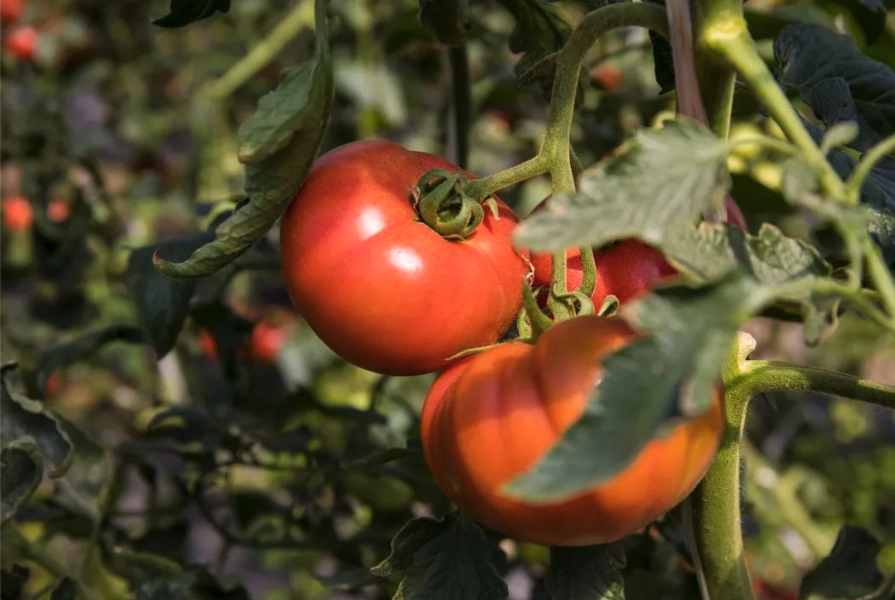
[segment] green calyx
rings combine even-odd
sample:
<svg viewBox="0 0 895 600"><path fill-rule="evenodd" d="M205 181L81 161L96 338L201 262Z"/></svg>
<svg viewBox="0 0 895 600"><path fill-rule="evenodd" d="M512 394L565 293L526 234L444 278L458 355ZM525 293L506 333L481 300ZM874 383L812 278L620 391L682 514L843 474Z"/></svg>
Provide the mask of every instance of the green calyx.
<svg viewBox="0 0 895 600"><path fill-rule="evenodd" d="M468 181L462 173L451 172L441 169L433 169L424 173L412 191L413 201L421 220L432 229L447 239L464 239L471 235L483 220L485 213L481 204L468 196L464 191L464 185Z"/></svg>

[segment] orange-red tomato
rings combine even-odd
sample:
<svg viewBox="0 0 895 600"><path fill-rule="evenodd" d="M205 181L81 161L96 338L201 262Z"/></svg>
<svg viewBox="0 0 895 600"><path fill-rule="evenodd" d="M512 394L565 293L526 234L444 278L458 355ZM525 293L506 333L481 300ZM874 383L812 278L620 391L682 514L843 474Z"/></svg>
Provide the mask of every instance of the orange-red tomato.
<svg viewBox="0 0 895 600"><path fill-rule="evenodd" d="M722 393L717 389L709 412L677 425L664 437L650 441L630 465L608 481L567 500L546 504L532 504L503 494L500 487L533 466L583 413L590 392L601 376L601 359L632 341L635 334L621 319L585 316L558 323L542 335L534 347L517 341L493 348L449 367L431 386L422 414L422 441L426 459L440 487L459 508L474 519L513 538L549 545L571 546L610 542L634 533L680 502L700 480L715 455L723 428Z"/></svg>
<svg viewBox="0 0 895 600"><path fill-rule="evenodd" d="M67 220L70 216L71 210L68 204L65 200L58 198L53 198L48 203L46 211L48 219L55 223L61 223Z"/></svg>
<svg viewBox="0 0 895 600"><path fill-rule="evenodd" d="M598 275L594 292L590 298L598 311L608 295L615 295L621 304L625 303L647 294L660 280L677 275L677 271L658 250L636 239L626 239L594 251L594 261ZM533 253L531 259L535 273L532 287L549 288L552 284L552 257L550 253ZM578 248L570 248L567 252L567 290L578 288L583 279L583 262ZM724 198L728 224L746 230L745 218L733 198L729 195ZM546 200L534 209L539 210L546 205Z"/></svg>
<svg viewBox="0 0 895 600"><path fill-rule="evenodd" d="M521 307L524 281L529 269L526 260L513 248L511 236L518 221L510 208L498 200L499 220L486 209L483 223L465 240L448 240L421 221L411 201L411 191L423 174L434 167L456 172L461 169L438 156L407 150L395 144L381 141L361 141L342 146L318 158L281 223L281 256L286 285L295 306L321 340L342 357L365 369L389 375L412 375L444 368L449 357L466 349L491 344L509 328Z"/></svg>
<svg viewBox="0 0 895 600"><path fill-rule="evenodd" d="M2 201L3 225L10 231L24 231L31 228L34 220L33 210L29 201L24 197L20 195L5 197Z"/></svg>
<svg viewBox="0 0 895 600"><path fill-rule="evenodd" d="M0 0L0 24L5 26L16 22L20 17L24 9L24 0Z"/></svg>
<svg viewBox="0 0 895 600"><path fill-rule="evenodd" d="M16 28L5 37L4 44L7 50L20 59L24 61L30 61L33 59L38 47L39 41L39 33L34 27L28 26L21 26Z"/></svg>
<svg viewBox="0 0 895 600"><path fill-rule="evenodd" d="M267 315L254 326L248 343L237 351L237 357L246 357L246 349L250 350L251 357L262 363L270 363L274 361L287 340L295 320L295 316L287 311L276 311ZM218 360L218 353L217 344L212 333L202 328L198 333L200 349L205 356L214 360Z"/></svg>

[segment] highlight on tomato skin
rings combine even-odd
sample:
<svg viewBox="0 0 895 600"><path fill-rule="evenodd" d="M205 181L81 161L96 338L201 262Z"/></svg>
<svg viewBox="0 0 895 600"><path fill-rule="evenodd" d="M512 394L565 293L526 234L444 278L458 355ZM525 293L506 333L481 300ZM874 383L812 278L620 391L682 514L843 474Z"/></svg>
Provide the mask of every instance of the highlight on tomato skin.
<svg viewBox="0 0 895 600"><path fill-rule="evenodd" d="M611 542L635 533L679 503L699 482L715 455L724 426L722 389L716 388L710 409L697 418L677 424L667 436L650 441L625 469L607 481L570 498L552 503L532 503L503 494L502 486L531 468L582 414L595 380L600 376L602 358L634 341L635 334L622 319L584 315L555 325L541 336L535 346L514 342L493 348L446 369L434 382L426 398L421 421L422 444L427 462L440 488L464 512L490 528L517 539L552 546L576 546Z"/></svg>
<svg viewBox="0 0 895 600"><path fill-rule="evenodd" d="M462 173L457 166L433 154L411 151L391 142L368 140L343 145L317 158L304 184L281 221L281 258L286 286L296 308L321 340L342 358L366 370L388 375L413 375L435 371L446 366L449 358L466 349L493 344L511 327L521 307L524 281L530 270L525 256L511 244L517 220L511 209L495 197L499 219L486 209L481 224L464 240L448 239L422 221L412 201L411 193L423 175L433 169ZM335 202L341 210L331 210Z"/></svg>
<svg viewBox="0 0 895 600"><path fill-rule="evenodd" d="M5 197L0 204L0 209L2 209L2 219L4 228L12 232L17 232L30 230L33 224L34 218L33 209L30 202L23 196L19 195Z"/></svg>

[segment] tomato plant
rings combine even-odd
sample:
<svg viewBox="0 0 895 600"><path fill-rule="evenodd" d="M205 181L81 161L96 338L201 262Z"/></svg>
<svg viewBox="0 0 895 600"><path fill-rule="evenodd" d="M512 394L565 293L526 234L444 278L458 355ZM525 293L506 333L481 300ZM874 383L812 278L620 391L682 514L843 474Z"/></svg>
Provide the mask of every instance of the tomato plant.
<svg viewBox="0 0 895 600"><path fill-rule="evenodd" d="M691 491L707 469L715 453L723 426L721 390L714 390L711 409L697 419L677 425L661 439L651 442L614 478L567 500L540 505L508 496L501 487L531 467L583 413L594 381L599 386L602 359L630 342L635 333L621 320L593 316L579 317L553 326L539 338L536 346L514 342L490 350L447 369L433 385L427 397L421 421L422 441L427 460L441 488L464 512L484 524L514 538L555 546L574 546L613 542L638 531L674 506Z"/></svg>
<svg viewBox="0 0 895 600"><path fill-rule="evenodd" d="M300 191L283 218L281 229L281 253L287 287L297 308L324 342L349 361L368 370L387 374L408 375L428 372L444 367L450 357L465 350L497 341L513 322L522 303L522 289L528 269L525 258L511 244L516 218L508 207L496 199L497 213L487 212L477 229L464 240L449 239L423 222L412 202L411 191L422 175L435 168L457 171L457 167L436 156L409 151L392 143L371 141L350 144L329 152L316 161ZM335 212L331 208L335 202L344 209Z"/></svg>
<svg viewBox="0 0 895 600"><path fill-rule="evenodd" d="M391 2L235 0L0 1L3 49L0 64L0 413L0 583L3 600L268 600L281 599L666 600L889 599L895 589L895 377L895 39L889 1L619 0L395 0Z"/></svg>

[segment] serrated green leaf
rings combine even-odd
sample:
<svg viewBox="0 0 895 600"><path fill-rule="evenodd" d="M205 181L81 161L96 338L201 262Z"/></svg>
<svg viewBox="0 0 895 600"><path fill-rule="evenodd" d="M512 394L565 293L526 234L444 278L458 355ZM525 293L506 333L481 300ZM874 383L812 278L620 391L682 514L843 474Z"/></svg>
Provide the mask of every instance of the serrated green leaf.
<svg viewBox="0 0 895 600"><path fill-rule="evenodd" d="M167 28L175 28L182 27L211 16L216 12L228 13L232 0L171 0L170 9L168 14L153 21L155 25Z"/></svg>
<svg viewBox="0 0 895 600"><path fill-rule="evenodd" d="M0 490L2 490L0 522L4 523L11 518L28 500L37 488L42 478L43 470L43 463L42 458L32 438L25 437L14 441L9 445L3 448L0 454Z"/></svg>
<svg viewBox="0 0 895 600"><path fill-rule="evenodd" d="M760 282L771 285L811 276L824 277L831 273L832 267L826 263L814 247L800 240L785 236L779 228L767 223L762 225L757 236L749 235L739 229L719 224L702 223L698 228L688 228L667 237L660 248L673 265L682 272L703 280L715 280L739 266L743 268Z"/></svg>
<svg viewBox="0 0 895 600"><path fill-rule="evenodd" d="M837 33L818 25L801 23L786 26L774 41L774 53L778 63L779 78L785 85L798 89L803 100L810 105L821 118L837 118L844 103L846 112L853 109L847 105L850 97L860 133L858 147L862 149L895 132L895 75L889 67L864 55L851 37ZM828 126L834 123L824 121Z"/></svg>
<svg viewBox="0 0 895 600"><path fill-rule="evenodd" d="M467 11L467 0L419 0L419 21L426 29L434 34L441 43L448 45L462 45L466 39L467 31L469 27Z"/></svg>
<svg viewBox="0 0 895 600"><path fill-rule="evenodd" d="M59 422L58 418L45 408L42 402L29 399L11 388L4 373L0 387L0 412L2 416L0 423L0 444L5 447L22 438L29 438L34 442L41 455L51 466L50 477L58 477L64 474L70 466L72 455L72 444Z"/></svg>
<svg viewBox="0 0 895 600"><path fill-rule="evenodd" d="M818 564L815 569L804 576L799 594L800 600L856 600L868 597L880 587L883 578L876 565L876 557L882 546L874 536L862 528L846 525L840 530L831 553Z"/></svg>
<svg viewBox="0 0 895 600"><path fill-rule="evenodd" d="M475 523L463 515L455 512L440 520L425 518L411 520L398 533L392 541L392 553L388 558L370 571L377 576L387 576L399 571L404 571L404 576L394 597L395 600L504 600L507 596L507 588L491 561L494 546Z"/></svg>
<svg viewBox="0 0 895 600"><path fill-rule="evenodd" d="M300 188L321 146L328 125L333 97L333 76L325 20L324 0L316 0L317 47L314 57L305 65L286 70L278 87L260 101L256 111L240 130L240 160L247 164L245 189L249 199L217 228L214 240L195 251L183 262L169 262L158 251L153 258L154 265L167 276L178 278L200 277L213 273L244 253L268 231L285 210Z"/></svg>
<svg viewBox="0 0 895 600"><path fill-rule="evenodd" d="M555 8L537 0L497 0L515 17L516 25L509 38L509 47L511 51L523 55L514 67L516 75L520 77L563 46L571 31L570 27L560 16ZM548 95L552 85L553 69L539 72L539 78L528 77L529 83L537 80Z"/></svg>
<svg viewBox="0 0 895 600"><path fill-rule="evenodd" d="M214 231L207 231L193 235L164 241L160 244L135 249L131 253L127 264L126 278L130 292L137 306L144 329L149 337L159 359L165 356L173 346L186 320L189 310L189 305L196 287L196 282L172 279L161 274L153 265L152 256L157 249L170 259L178 261L187 259L192 252L214 239Z"/></svg>
<svg viewBox="0 0 895 600"><path fill-rule="evenodd" d="M605 370L601 382L591 394L583 415L533 468L504 487L507 493L536 502L556 501L586 490L614 476L629 464L648 442L659 435L664 427L683 415L690 417L700 414L710 407L712 388L716 385L724 358L732 344L739 326L769 300L770 293L749 276L736 271L720 281L701 288L678 286L659 289L622 311L642 334L638 340L607 357L603 362Z"/></svg>
<svg viewBox="0 0 895 600"><path fill-rule="evenodd" d="M619 157L582 175L577 193L554 197L547 209L533 215L519 226L515 238L516 242L535 251L545 251L585 245L600 247L612 241L634 237L659 246L667 232L695 222L706 209L720 205L729 183L726 168L727 146L695 121L681 120L667 124L661 131L639 131L627 152Z"/></svg>
<svg viewBox="0 0 895 600"><path fill-rule="evenodd" d="M551 547L551 558L545 581L545 586L555 600L624 600L624 581L620 571L625 565L624 546L617 544L587 546L583 547Z"/></svg>

